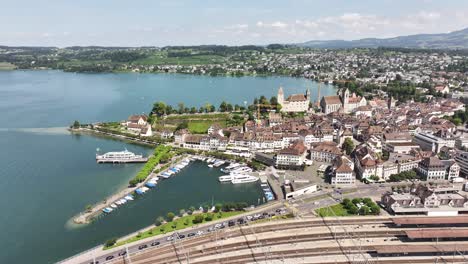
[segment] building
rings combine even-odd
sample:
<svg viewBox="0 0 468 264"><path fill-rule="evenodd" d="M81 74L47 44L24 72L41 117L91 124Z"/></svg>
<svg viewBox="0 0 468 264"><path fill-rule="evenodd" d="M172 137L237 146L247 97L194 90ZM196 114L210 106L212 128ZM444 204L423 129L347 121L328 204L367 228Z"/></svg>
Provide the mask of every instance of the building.
<svg viewBox="0 0 468 264"><path fill-rule="evenodd" d="M446 171L446 176L447 180L451 181L452 180L455 178L458 178L460 173L460 167L456 161L452 159L448 160L442 160L440 161L444 164Z"/></svg>
<svg viewBox="0 0 468 264"><path fill-rule="evenodd" d="M383 167L382 162L376 153L371 150L366 144L362 144L355 149L354 153L354 157L355 169L358 177L361 179L369 180L372 176L376 176L383 179Z"/></svg>
<svg viewBox="0 0 468 264"><path fill-rule="evenodd" d="M420 162L417 170L420 175L424 177L427 181L431 181L444 180L446 175L446 168L445 166L438 157L433 156L433 157L426 158L424 159Z"/></svg>
<svg viewBox="0 0 468 264"><path fill-rule="evenodd" d="M288 147L279 151L276 157L276 167L283 169L304 169L306 158L307 153L307 149L302 141L299 140L294 142L291 146Z"/></svg>
<svg viewBox="0 0 468 264"><path fill-rule="evenodd" d="M397 173L399 173L407 171L416 170L418 167L421 160L421 159L416 157L412 155L403 154L395 153L390 153L390 155L388 161L398 165L398 169Z"/></svg>
<svg viewBox="0 0 468 264"><path fill-rule="evenodd" d="M411 153L411 150L420 148L420 146L418 144L410 142L408 143L399 143L393 142L395 143L389 143L385 144L385 148L388 152L392 153L407 154Z"/></svg>
<svg viewBox="0 0 468 264"><path fill-rule="evenodd" d="M320 105L323 113L328 114L337 111L341 109L345 113L350 113L361 106L364 106L368 103L364 97L357 96L354 92L351 96L348 88L344 88L337 91L337 95L333 96L323 96Z"/></svg>
<svg viewBox="0 0 468 264"><path fill-rule="evenodd" d="M145 115L130 115L126 122L127 126L130 124L136 124L142 126L143 126L147 125L148 117Z"/></svg>
<svg viewBox="0 0 468 264"><path fill-rule="evenodd" d="M466 213L468 210L468 201L466 197L460 194L458 190L452 187L430 187L422 185L417 186L413 185L408 193L387 193L382 196L381 203L386 207L389 212L396 214L426 214L429 216L455 216L462 212Z"/></svg>
<svg viewBox="0 0 468 264"><path fill-rule="evenodd" d="M354 172L354 163L349 158L345 156L338 157L333 168L333 174L331 178L331 184L338 185L354 185L356 180L356 179Z"/></svg>
<svg viewBox="0 0 468 264"><path fill-rule="evenodd" d="M281 112L307 112L309 108L310 100L310 91L308 88L305 94L294 94L290 95L286 100L284 97L284 93L282 87L280 87L278 91L277 98L278 102L281 106Z"/></svg>
<svg viewBox="0 0 468 264"><path fill-rule="evenodd" d="M311 145L310 154L311 152L311 160L319 161L324 162L333 163L337 157L341 156L342 152L340 148L338 148L336 143L332 142L323 142L319 143L315 143Z"/></svg>
<svg viewBox="0 0 468 264"><path fill-rule="evenodd" d="M283 187L286 199L290 199L299 197L300 196L313 193L317 191L317 185L306 182L303 182L305 183L293 181L295 182L284 184Z"/></svg>
<svg viewBox="0 0 468 264"><path fill-rule="evenodd" d="M464 151L459 151L455 156L455 160L458 164L460 168L461 177L462 176L466 178L468 175L468 152Z"/></svg>
<svg viewBox="0 0 468 264"><path fill-rule="evenodd" d="M438 153L442 147L454 148L455 146L455 139L447 136L438 136L443 134L440 133L432 134L421 132L420 133L416 133L414 138L414 142L420 146L422 150L427 150L435 152L433 153Z"/></svg>

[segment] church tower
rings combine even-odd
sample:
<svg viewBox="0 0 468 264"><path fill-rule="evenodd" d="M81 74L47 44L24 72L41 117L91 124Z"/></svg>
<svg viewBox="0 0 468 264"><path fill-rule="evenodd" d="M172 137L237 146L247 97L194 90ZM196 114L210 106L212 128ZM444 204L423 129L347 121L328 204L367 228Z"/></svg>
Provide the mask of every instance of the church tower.
<svg viewBox="0 0 468 264"><path fill-rule="evenodd" d="M283 105L284 103L284 93L282 88L281 85L278 91L277 98L278 104Z"/></svg>
<svg viewBox="0 0 468 264"><path fill-rule="evenodd" d="M346 112L347 107L348 109L349 99L349 89L347 88L343 88L342 93L342 98L343 108Z"/></svg>

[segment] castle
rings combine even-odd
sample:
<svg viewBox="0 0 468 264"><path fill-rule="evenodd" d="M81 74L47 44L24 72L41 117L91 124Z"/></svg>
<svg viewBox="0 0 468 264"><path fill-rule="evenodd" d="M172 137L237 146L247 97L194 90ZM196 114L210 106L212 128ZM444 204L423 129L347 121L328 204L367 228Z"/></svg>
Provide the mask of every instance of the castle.
<svg viewBox="0 0 468 264"><path fill-rule="evenodd" d="M325 96L321 98L320 105L323 113L327 114L338 111L341 111L345 113L350 113L360 106L364 106L368 103L364 97L358 96L354 93L351 96L348 88L338 89L337 95L333 96Z"/></svg>
<svg viewBox="0 0 468 264"><path fill-rule="evenodd" d="M307 112L309 108L310 100L310 91L308 88L305 94L293 94L289 96L285 101L284 97L284 93L282 87L280 87L278 91L277 98L278 103L282 106L281 111L282 112Z"/></svg>

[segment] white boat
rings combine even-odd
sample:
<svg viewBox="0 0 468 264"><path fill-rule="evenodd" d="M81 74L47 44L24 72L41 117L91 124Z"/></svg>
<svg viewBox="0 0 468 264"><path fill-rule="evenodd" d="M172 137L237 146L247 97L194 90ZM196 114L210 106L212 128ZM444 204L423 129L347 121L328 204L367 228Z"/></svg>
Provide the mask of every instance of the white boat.
<svg viewBox="0 0 468 264"><path fill-rule="evenodd" d="M224 164L226 162L222 160L219 160L217 161L213 164L214 167L218 167Z"/></svg>
<svg viewBox="0 0 468 264"><path fill-rule="evenodd" d="M221 182L230 182L234 184L236 184L254 182L258 181L258 178L254 176L243 174L231 174L229 175L221 176L217 179Z"/></svg>
<svg viewBox="0 0 468 264"><path fill-rule="evenodd" d="M123 204L127 203L127 200L122 198L123 199L118 200L122 203L120 204Z"/></svg>
<svg viewBox="0 0 468 264"><path fill-rule="evenodd" d="M129 195L128 195L124 197L126 198L125 199L129 201L130 201L134 200L133 196Z"/></svg>
<svg viewBox="0 0 468 264"><path fill-rule="evenodd" d="M96 154L96 161L99 163L118 163L139 162L146 162L148 158L144 158L143 155L137 155L125 149L124 151L114 152L108 152L102 155L100 155Z"/></svg>
<svg viewBox="0 0 468 264"><path fill-rule="evenodd" d="M244 177L238 177L232 180L231 182L234 184L250 183L258 181L258 178L254 176L246 175L242 176Z"/></svg>
<svg viewBox="0 0 468 264"><path fill-rule="evenodd" d="M208 167L213 168L213 164L209 164Z"/></svg>
<svg viewBox="0 0 468 264"><path fill-rule="evenodd" d="M217 179L221 182L230 182L234 179L235 175L224 175L226 176L221 176Z"/></svg>
<svg viewBox="0 0 468 264"><path fill-rule="evenodd" d="M242 167L237 168L233 170L230 171L233 173L248 173L253 171L252 169L246 166L242 166Z"/></svg>
<svg viewBox="0 0 468 264"><path fill-rule="evenodd" d="M110 205L112 208L117 208L117 205L114 203Z"/></svg>

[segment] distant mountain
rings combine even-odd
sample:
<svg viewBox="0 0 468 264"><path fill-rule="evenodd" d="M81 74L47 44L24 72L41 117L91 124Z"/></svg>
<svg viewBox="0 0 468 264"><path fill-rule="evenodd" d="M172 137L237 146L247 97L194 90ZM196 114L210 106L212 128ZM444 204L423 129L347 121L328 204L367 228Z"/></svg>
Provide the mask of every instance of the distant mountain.
<svg viewBox="0 0 468 264"><path fill-rule="evenodd" d="M312 41L296 44L304 47L321 48L353 48L357 47L364 48L390 47L409 48L447 49L468 49L468 28L466 28L461 30L448 33L436 34L421 34L380 39L376 38L368 38L348 41L342 40Z"/></svg>

